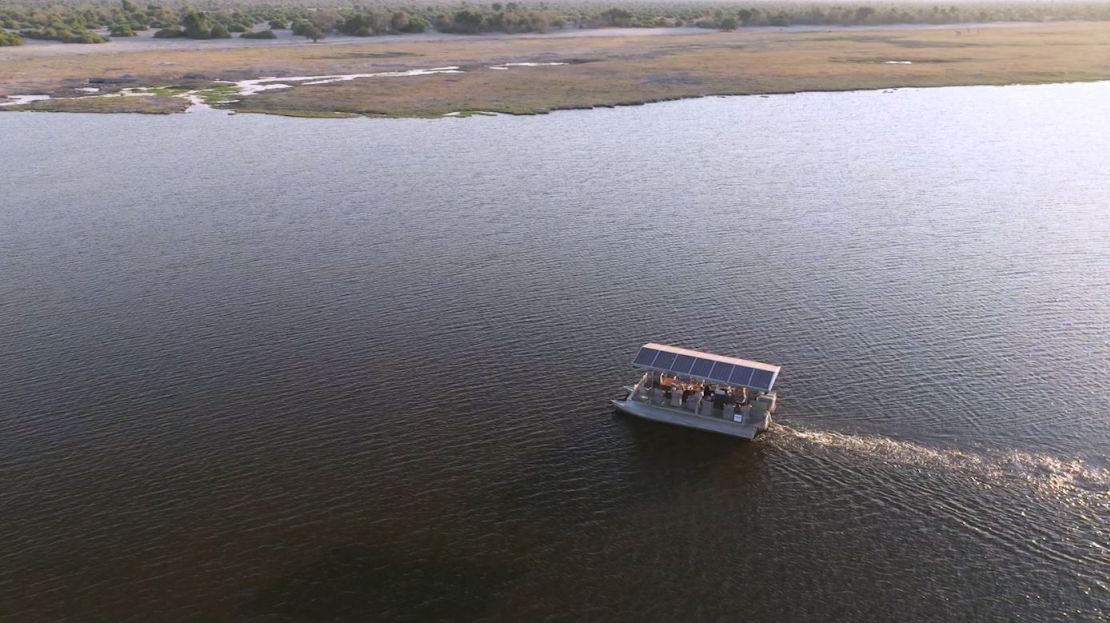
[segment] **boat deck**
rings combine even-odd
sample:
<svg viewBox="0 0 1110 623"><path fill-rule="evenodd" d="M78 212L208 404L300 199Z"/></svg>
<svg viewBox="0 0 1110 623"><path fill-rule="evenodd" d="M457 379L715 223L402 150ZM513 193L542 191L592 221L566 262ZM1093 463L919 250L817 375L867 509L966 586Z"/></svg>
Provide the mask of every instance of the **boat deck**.
<svg viewBox="0 0 1110 623"><path fill-rule="evenodd" d="M631 398L611 401L614 407L622 412L649 420L751 440L767 426L767 421L761 418L757 421L747 420L738 422L715 415L701 415L688 409L667 407Z"/></svg>

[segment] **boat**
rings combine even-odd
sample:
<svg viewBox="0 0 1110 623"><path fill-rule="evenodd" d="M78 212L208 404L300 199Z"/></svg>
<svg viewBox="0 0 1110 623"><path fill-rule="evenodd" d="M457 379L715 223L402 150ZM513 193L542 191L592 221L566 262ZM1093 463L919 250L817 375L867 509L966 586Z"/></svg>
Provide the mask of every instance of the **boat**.
<svg viewBox="0 0 1110 623"><path fill-rule="evenodd" d="M633 367L645 371L635 386L625 387L625 398L610 401L618 411L644 419L750 440L769 428L777 403L777 394L773 390L781 366L649 342L641 347L632 363Z"/></svg>

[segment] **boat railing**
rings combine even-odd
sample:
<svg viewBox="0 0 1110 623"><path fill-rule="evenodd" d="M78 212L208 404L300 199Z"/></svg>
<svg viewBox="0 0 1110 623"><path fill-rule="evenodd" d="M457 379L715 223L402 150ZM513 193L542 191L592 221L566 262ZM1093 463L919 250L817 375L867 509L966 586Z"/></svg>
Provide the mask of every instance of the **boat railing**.
<svg viewBox="0 0 1110 623"><path fill-rule="evenodd" d="M667 390L661 387L649 387L641 382L634 387L630 399L648 404L652 406L669 409L706 417L740 423L748 421L752 416L754 411L766 411L755 406L758 398L750 400L742 404L724 400L716 393L713 399L707 399L703 393L698 391L690 392L683 399L683 391L675 389L670 391L670 397L667 396Z"/></svg>

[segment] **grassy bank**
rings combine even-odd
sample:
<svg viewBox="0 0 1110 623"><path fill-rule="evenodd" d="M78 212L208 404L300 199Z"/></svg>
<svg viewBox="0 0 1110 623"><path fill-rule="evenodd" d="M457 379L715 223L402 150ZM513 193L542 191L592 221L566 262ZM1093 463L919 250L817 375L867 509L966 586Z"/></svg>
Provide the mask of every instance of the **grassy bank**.
<svg viewBox="0 0 1110 623"><path fill-rule="evenodd" d="M235 98L222 91L221 96L240 101L216 106L240 111L305 116L355 115L425 117L470 110L532 115L558 109L636 104L697 96L984 84L1035 83L1110 79L1110 23L1060 23L981 28L838 30L820 32L748 31L657 37L561 37L481 38L441 41L387 41L325 46L309 44L262 50L252 48L129 52L62 58L19 57L0 67L0 94L43 92L64 95L91 83L115 87L169 84L194 88L214 85L216 81L274 76L321 75L390 71L458 65L464 73L358 79L319 85L296 84L291 88ZM107 98L70 99L66 109L80 109L85 101L98 112ZM489 68L507 62L564 62L558 66ZM36 103L35 108L59 105Z"/></svg>

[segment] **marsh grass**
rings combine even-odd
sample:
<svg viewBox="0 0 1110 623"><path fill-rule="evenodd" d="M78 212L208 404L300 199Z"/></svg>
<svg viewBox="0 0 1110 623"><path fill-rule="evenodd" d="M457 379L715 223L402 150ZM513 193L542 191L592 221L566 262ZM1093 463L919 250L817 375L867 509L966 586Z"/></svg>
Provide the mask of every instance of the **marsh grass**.
<svg viewBox="0 0 1110 623"><path fill-rule="evenodd" d="M535 114L561 109L640 104L688 97L961 85L1062 82L1110 79L1110 23L1054 23L971 29L906 29L805 32L742 32L652 37L479 38L443 41L398 41L272 48L198 49L95 54L58 58L19 57L0 66L0 94L57 92L87 83L91 77L125 78L132 84L190 85L212 104L238 111L319 117L342 115L436 117L453 112L480 111L511 114ZM369 78L322 85L303 85L237 98L231 86L216 81L271 76L365 73L445 66L461 65L467 73ZM567 65L489 70L490 65L521 61L541 62L562 61ZM136 102L88 105L95 109L137 106ZM86 105L51 102L49 108ZM152 111L162 113L167 106L159 101ZM153 94L169 95L177 86ZM887 60L913 64L887 64Z"/></svg>
<svg viewBox="0 0 1110 623"><path fill-rule="evenodd" d="M168 114L182 112L188 107L189 102L179 97L151 96L112 97L92 96L35 101L24 105L8 107L1 110L52 112L111 113L127 113Z"/></svg>

